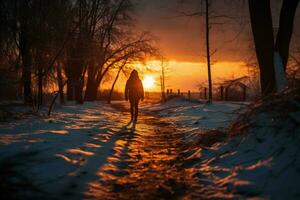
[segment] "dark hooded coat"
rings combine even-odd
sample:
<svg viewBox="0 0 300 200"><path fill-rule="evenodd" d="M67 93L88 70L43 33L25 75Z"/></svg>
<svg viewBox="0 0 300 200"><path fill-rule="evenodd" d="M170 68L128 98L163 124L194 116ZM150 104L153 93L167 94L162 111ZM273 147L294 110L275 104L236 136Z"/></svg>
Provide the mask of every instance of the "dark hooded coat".
<svg viewBox="0 0 300 200"><path fill-rule="evenodd" d="M139 79L138 74L136 70L134 70L131 74L129 79L127 80L125 90L125 99L128 100L128 98L130 102L137 102L144 99L144 91L142 83L143 82Z"/></svg>

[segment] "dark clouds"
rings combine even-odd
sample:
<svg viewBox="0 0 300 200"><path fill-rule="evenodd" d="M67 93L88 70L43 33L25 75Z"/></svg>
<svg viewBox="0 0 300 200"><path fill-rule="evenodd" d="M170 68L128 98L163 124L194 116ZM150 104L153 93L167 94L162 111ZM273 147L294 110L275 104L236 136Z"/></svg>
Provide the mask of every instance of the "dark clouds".
<svg viewBox="0 0 300 200"><path fill-rule="evenodd" d="M148 30L158 37L160 46L168 58L172 60L185 61L204 61L205 49L204 25L203 17L178 17L179 13L176 11L184 11L188 12L201 11L202 7L199 0L186 0L186 4L180 4L178 0L138 0L138 21L141 28ZM211 9L214 15L224 15L235 18L217 18L213 20L211 31L211 51L217 50L212 60L219 61L245 61L252 53L252 40L247 3L247 0L214 0ZM280 8L280 1L274 0L273 3L274 24L276 25ZM292 45L294 49L298 45L297 40L293 37ZM295 23L295 27L299 24L299 8L298 10ZM299 28L295 28L296 29L295 37L299 37Z"/></svg>

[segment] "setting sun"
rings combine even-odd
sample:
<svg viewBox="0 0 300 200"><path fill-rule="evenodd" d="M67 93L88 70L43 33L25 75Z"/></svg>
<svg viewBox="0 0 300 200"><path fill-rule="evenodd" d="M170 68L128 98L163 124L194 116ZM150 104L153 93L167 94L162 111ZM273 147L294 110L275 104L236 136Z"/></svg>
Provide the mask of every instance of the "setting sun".
<svg viewBox="0 0 300 200"><path fill-rule="evenodd" d="M153 76L148 75L146 76L145 76L142 82L143 82L143 84L144 88L149 89L153 88L155 85L155 80Z"/></svg>

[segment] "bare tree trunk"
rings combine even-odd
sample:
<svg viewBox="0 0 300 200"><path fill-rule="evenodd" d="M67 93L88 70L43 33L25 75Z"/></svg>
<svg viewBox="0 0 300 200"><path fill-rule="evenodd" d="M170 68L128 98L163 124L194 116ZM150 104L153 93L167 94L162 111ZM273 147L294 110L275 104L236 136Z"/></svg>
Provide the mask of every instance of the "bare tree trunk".
<svg viewBox="0 0 300 200"><path fill-rule="evenodd" d="M293 31L294 18L295 16L297 5L298 7L299 0L284 0L282 6L280 16L279 29L277 35L275 46L275 51L277 51L280 55L282 60L282 64L285 72L288 59L289 51L289 47Z"/></svg>
<svg viewBox="0 0 300 200"><path fill-rule="evenodd" d="M83 95L82 97L83 87L81 82L83 81L79 81L75 86L74 90L75 94L75 97L76 103L81 104L83 104Z"/></svg>
<svg viewBox="0 0 300 200"><path fill-rule="evenodd" d="M162 57L162 63L161 61L162 68L161 83L161 90L162 100L164 103L166 99L165 90L165 75L164 62Z"/></svg>
<svg viewBox="0 0 300 200"><path fill-rule="evenodd" d="M35 58L37 61L37 67L38 73L37 71L38 80L37 85L38 83L37 101L37 108L39 109L40 107L43 103L43 75L44 77L43 72L43 64L44 64L42 56L42 52L40 51L39 50L36 58Z"/></svg>
<svg viewBox="0 0 300 200"><path fill-rule="evenodd" d="M97 84L94 77L95 75L95 67L93 65L89 65L88 70L88 76L86 88L84 100L87 101L95 101L97 98L97 91L98 89Z"/></svg>
<svg viewBox="0 0 300 200"><path fill-rule="evenodd" d="M75 87L75 97L76 103L81 104L85 103L84 102L83 95L84 79L86 70L85 69L78 75L80 75L76 82Z"/></svg>
<svg viewBox="0 0 300 200"><path fill-rule="evenodd" d="M29 32L28 21L28 14L29 6L27 1L23 1L21 5L22 5L22 12L20 24L21 28L19 38L20 53L22 58L22 77L23 87L24 103L31 103L32 101L31 80L31 65L30 44L29 37L28 30Z"/></svg>
<svg viewBox="0 0 300 200"><path fill-rule="evenodd" d="M38 109L39 107L39 106L43 104L43 75L41 67L39 65L38 76Z"/></svg>
<svg viewBox="0 0 300 200"><path fill-rule="evenodd" d="M29 48L28 50L27 47L21 52L22 56L22 64L23 62L22 75L23 89L24 101L26 103L31 103L32 101L31 81L31 62L29 56Z"/></svg>
<svg viewBox="0 0 300 200"><path fill-rule="evenodd" d="M82 75L83 77L77 77L77 74L76 77L74 76L69 77L67 84L67 100L71 101L74 100L78 103L81 104L82 104L84 99L83 98L83 97L84 77L84 75Z"/></svg>
<svg viewBox="0 0 300 200"><path fill-rule="evenodd" d="M69 77L67 84L67 100L69 101L73 101L74 99L74 81L70 78Z"/></svg>
<svg viewBox="0 0 300 200"><path fill-rule="evenodd" d="M77 52L72 53L72 57L77 59L75 59L71 60L68 64L68 69L66 74L68 78L67 87L67 99L70 100L75 100L77 103L82 104L83 102L83 91L84 81L84 77L86 70L85 71L86 68L83 60L82 59L82 55Z"/></svg>
<svg viewBox="0 0 300 200"><path fill-rule="evenodd" d="M113 83L109 94L108 101L107 101L110 105L111 101L111 100L114 88L117 81L119 77L120 73L123 68L124 67L120 67L120 68L117 73L116 77Z"/></svg>
<svg viewBox="0 0 300 200"><path fill-rule="evenodd" d="M85 93L85 101L95 101L97 98L97 86L95 82L91 83L93 82L90 82L87 87Z"/></svg>
<svg viewBox="0 0 300 200"><path fill-rule="evenodd" d="M209 95L209 102L212 102L212 83L211 70L210 55L210 51L209 34L210 27L209 24L209 0L204 1L206 2L206 48L207 60L208 76Z"/></svg>
<svg viewBox="0 0 300 200"><path fill-rule="evenodd" d="M262 0L258 1L254 0L249 0L249 7L251 22L252 29L254 40L257 58L259 64L260 70L260 74L261 90L263 97L276 91L276 86L274 64L273 60L274 54L274 40L273 31L272 18L270 4L270 0Z"/></svg>
<svg viewBox="0 0 300 200"><path fill-rule="evenodd" d="M62 75L61 66L59 65L57 65L57 77L59 90L60 102L62 104L66 103L65 102L64 95L64 90L63 92L64 85Z"/></svg>

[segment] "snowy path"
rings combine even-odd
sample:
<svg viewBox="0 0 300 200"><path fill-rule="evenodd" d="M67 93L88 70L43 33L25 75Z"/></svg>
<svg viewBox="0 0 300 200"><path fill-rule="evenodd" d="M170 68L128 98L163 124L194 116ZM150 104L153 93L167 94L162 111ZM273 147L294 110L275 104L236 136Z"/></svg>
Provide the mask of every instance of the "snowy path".
<svg viewBox="0 0 300 200"><path fill-rule="evenodd" d="M202 105L193 105L189 108L194 112L195 108L203 110L204 117L199 116L199 113L186 112L196 116L194 124L194 118L189 115L190 121L186 124L186 117L172 118L156 116L157 112L145 106L136 126L128 125L129 119L129 114L124 107L124 103L118 103L111 107L103 103L97 102L79 106L73 105L58 108L50 119L43 117L35 117L9 123L0 126L0 178L4 180L1 189L6 192L2 193L1 199L8 199L14 197L21 199L107 199L170 199L175 198L198 199L211 193L218 193L218 187L214 186L207 187L199 175L199 171L193 167L194 163L200 162L202 149L197 141L190 141L188 137L194 134L198 135L201 128L194 128L191 126L214 126L225 125L230 118L226 115L220 118L214 117L211 110ZM231 105L226 107L230 113L238 106ZM183 121L186 126L176 126L176 119L180 125ZM206 134L204 128L202 134Z"/></svg>
<svg viewBox="0 0 300 200"><path fill-rule="evenodd" d="M81 106L67 106L54 114L50 120L42 117L30 118L0 126L0 143L1 163L0 176L5 183L2 188L7 189L7 193L2 193L3 197L9 198L15 196L25 198L63 198L78 199L87 198L116 199L120 198L127 199L144 199L169 198L177 196L188 196L195 195L197 184L183 167L182 148L181 150L184 135L176 130L176 128L154 116L142 114L135 128L126 124L129 120L128 113L98 103ZM5 166L9 166L11 172L7 174Z"/></svg>
<svg viewBox="0 0 300 200"><path fill-rule="evenodd" d="M114 146L115 154L108 158L106 163L98 172L101 179L91 183L87 193L90 197L100 198L101 197L106 197L109 199L169 199L177 197L197 197L198 185L189 172L185 170L183 166L184 162L184 158L182 154L183 148L184 134L177 131L175 127L165 122L160 121L160 119L154 116L142 114L139 118L139 121L135 129L129 128L122 129L122 136Z"/></svg>

